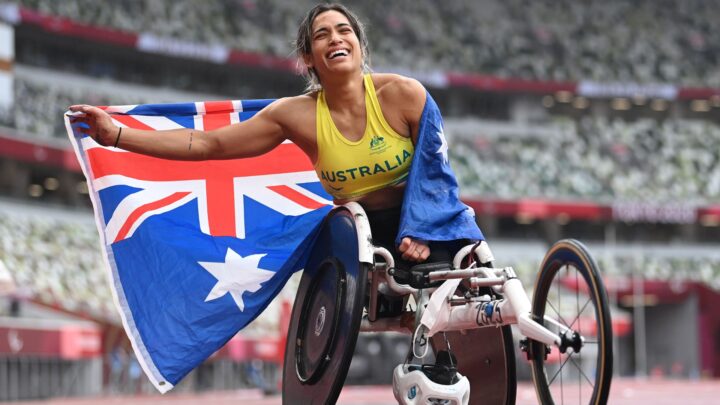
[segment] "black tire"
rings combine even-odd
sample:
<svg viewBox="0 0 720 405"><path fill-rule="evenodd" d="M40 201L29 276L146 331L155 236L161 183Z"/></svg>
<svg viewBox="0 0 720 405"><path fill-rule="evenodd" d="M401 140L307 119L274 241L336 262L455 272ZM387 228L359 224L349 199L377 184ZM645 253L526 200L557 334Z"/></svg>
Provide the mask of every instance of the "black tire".
<svg viewBox="0 0 720 405"><path fill-rule="evenodd" d="M548 315L579 333L585 340L577 352L570 346L563 355L556 347L547 355L545 343L530 340L530 355L532 375L538 399L542 405L563 404L578 404L605 405L608 400L613 370L612 326L606 291L598 270L598 266L582 244L575 240L567 239L555 243L545 256L536 281L532 305L532 314L535 320L556 333L559 328L544 320L547 309Z"/></svg>
<svg viewBox="0 0 720 405"><path fill-rule="evenodd" d="M358 238L353 217L347 209L337 208L328 214L312 249L303 274L293 307L286 346L283 371L282 404L291 404L323 405L336 403L346 378L358 337L370 264L360 262L358 258Z"/></svg>

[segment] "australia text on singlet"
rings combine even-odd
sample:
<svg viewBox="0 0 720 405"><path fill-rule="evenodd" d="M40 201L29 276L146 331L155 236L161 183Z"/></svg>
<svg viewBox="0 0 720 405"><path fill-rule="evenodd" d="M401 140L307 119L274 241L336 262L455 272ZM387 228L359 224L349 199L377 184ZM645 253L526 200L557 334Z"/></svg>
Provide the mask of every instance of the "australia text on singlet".
<svg viewBox="0 0 720 405"><path fill-rule="evenodd" d="M364 77L367 120L365 132L360 140L353 142L344 137L333 123L322 89L318 95L317 104L317 132L318 154L315 169L325 190L336 198L344 199L356 197L405 181L408 174L414 150L411 139L400 135L387 123L380 108L371 76L367 73Z"/></svg>

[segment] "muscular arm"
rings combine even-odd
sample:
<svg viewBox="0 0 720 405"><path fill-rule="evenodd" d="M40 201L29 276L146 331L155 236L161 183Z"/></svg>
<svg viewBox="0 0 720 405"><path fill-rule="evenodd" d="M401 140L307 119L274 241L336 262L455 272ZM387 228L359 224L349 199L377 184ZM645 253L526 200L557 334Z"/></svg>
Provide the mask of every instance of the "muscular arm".
<svg viewBox="0 0 720 405"><path fill-rule="evenodd" d="M178 160L202 160L239 158L256 156L267 152L283 142L286 138L282 123L283 113L292 103L292 99L280 99L266 107L249 120L210 131L205 131L190 129L181 129L161 131L150 131L127 128L122 128L122 133L117 146L125 150L157 157ZM85 132L103 145L114 145L120 129L114 125L109 115L96 107L77 105L69 107L71 111L85 113L83 117L73 118L73 121L85 122L89 127Z"/></svg>

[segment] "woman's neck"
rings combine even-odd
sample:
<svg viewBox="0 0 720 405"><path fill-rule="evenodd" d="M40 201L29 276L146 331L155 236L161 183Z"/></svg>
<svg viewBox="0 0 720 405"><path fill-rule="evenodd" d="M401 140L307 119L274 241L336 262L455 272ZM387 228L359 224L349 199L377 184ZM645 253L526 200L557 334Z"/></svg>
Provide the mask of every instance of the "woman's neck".
<svg viewBox="0 0 720 405"><path fill-rule="evenodd" d="M323 89L328 107L332 110L339 110L354 109L360 106L364 111L365 99L364 95L365 93L363 75L356 76L354 75L350 78L336 78L336 80L328 80L323 83Z"/></svg>

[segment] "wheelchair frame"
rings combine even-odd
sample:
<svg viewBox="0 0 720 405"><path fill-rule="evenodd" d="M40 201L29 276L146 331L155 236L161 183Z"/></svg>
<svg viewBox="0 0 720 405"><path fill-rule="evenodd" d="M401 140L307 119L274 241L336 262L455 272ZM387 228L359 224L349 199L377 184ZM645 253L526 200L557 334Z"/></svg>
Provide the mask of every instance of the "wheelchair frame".
<svg viewBox="0 0 720 405"><path fill-rule="evenodd" d="M531 362L535 386L539 401L544 404L554 404L553 395L550 391L550 386L560 370L550 379L543 367L553 345L562 353L567 353L578 354L586 344L586 338L573 328L574 322L568 325L558 313L559 320L545 314L545 309L538 309L537 302L531 302L521 282L512 267L496 268L483 266L478 264L490 264L495 260L486 242L463 247L455 256L452 270L431 271L425 275L430 282L458 279L476 293L458 297L453 289L444 295L438 295L435 288L418 289L397 282L393 276L394 260L388 249L372 246L369 222L361 206L356 203L349 203L343 206L354 216L358 234L360 260L371 266L368 278L369 303L360 325L360 332L384 332L388 331L417 334L426 305L433 300L436 308L440 305L449 306L449 312L443 332L472 330L491 326L500 327L514 324L523 337L520 348ZM569 240L556 243L546 256L535 285L537 291L544 288L543 299L547 299L547 289L557 271L557 257L570 252L572 257L563 259L582 268L581 274L592 290L585 306L592 301L597 307L598 336L603 342L594 341L604 353L598 358L600 375L593 387L590 401L594 405L601 405L607 403L612 375L612 332L605 288L596 270L597 266L582 245L576 241ZM380 294L395 296L413 296L417 306L415 310L406 310L398 316L389 318L378 318L378 301ZM479 295L480 288L492 289L493 295L503 296L494 300L489 294ZM462 262L468 256L477 258L463 269ZM384 259L385 263L375 264L376 255ZM558 332L553 332L544 325L554 328ZM590 382L590 377L583 375L586 381ZM541 317L532 314L542 312Z"/></svg>
<svg viewBox="0 0 720 405"><path fill-rule="evenodd" d="M453 279L468 280L471 287L491 287L499 294L506 295L507 298L494 301L485 300L494 304L490 316L484 316L478 312L487 310L487 305L474 305L482 302L478 297L468 298L447 296L447 304L452 306L447 331L457 331L489 326L517 325L523 335L546 344L561 347L561 337L553 333L543 326L531 319L531 304L522 284L511 267L497 269L486 267L459 269L464 258L470 254L475 254L480 263L488 263L493 261L493 256L487 244L483 241L479 246L469 245L457 252L453 261L453 270L434 271L427 274L430 281L443 281ZM382 332L389 331L411 333L417 328L418 311L423 312L420 307L415 311L407 311L398 317L377 319L377 304L380 293L399 296L412 295L416 303L421 302L421 291L408 285L400 285L387 270L394 268L394 260L388 249L372 246L369 230L370 228L363 210L357 203L352 202L343 206L354 215L358 229L360 248L360 261L373 265L369 278L370 287L369 291L370 295L368 313L363 319L361 325L361 332ZM546 315L545 320L552 323L567 333L573 332ZM372 258L376 255L382 257L386 263L377 265ZM372 251L373 257L368 257L368 251Z"/></svg>

